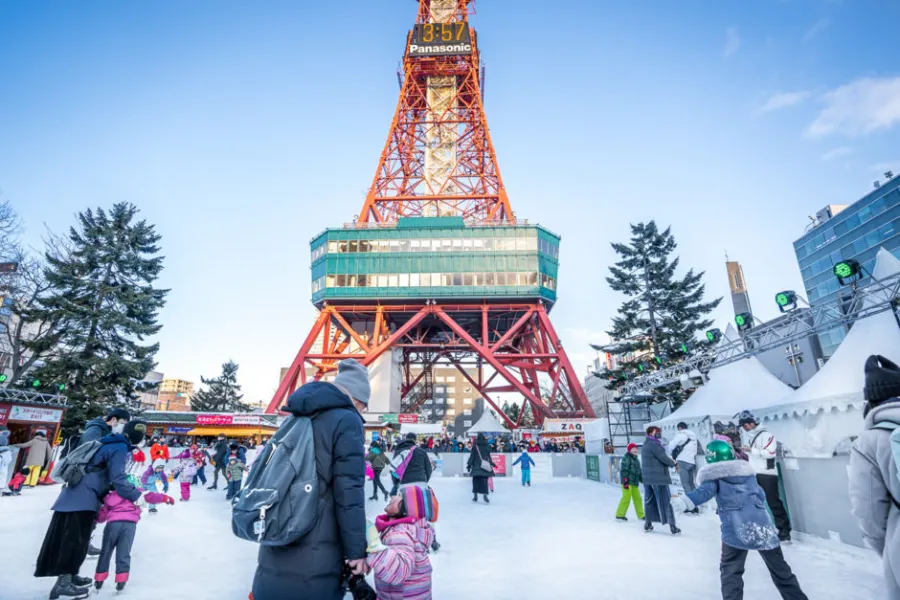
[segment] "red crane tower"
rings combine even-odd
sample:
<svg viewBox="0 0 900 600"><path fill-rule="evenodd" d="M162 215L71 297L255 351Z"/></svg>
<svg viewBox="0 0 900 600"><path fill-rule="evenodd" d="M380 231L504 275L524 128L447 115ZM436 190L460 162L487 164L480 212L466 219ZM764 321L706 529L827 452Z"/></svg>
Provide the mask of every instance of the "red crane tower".
<svg viewBox="0 0 900 600"><path fill-rule="evenodd" d="M469 22L471 0L419 0L416 24L408 33L399 100L371 188L356 222L323 232L311 242L313 301L320 313L269 405L268 412L276 412L296 386L334 371L339 360L353 357L371 368L396 373L397 384L375 386L390 400L380 410L414 412L431 397L434 365L453 365L510 426L517 426L496 406L495 393L515 393L531 406L535 420L595 416L547 314L556 300L559 237L543 227L515 219L500 173L483 106L481 66L476 34Z"/></svg>

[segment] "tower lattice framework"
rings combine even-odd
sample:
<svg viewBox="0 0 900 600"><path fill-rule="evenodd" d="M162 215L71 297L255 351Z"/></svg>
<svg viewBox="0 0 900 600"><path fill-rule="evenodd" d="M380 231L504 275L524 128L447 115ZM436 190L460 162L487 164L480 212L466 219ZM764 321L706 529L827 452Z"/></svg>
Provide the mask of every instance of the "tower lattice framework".
<svg viewBox="0 0 900 600"><path fill-rule="evenodd" d="M593 411L548 315L552 302L535 293L525 298L481 296L454 297L430 296L392 300L388 298L329 298L327 288L317 319L280 384L267 410L276 412L296 386L331 372L342 358L355 358L369 367L389 352L398 358L402 375L401 411L414 412L431 398L431 369L437 364L456 366L461 374L510 426L518 426L499 409L499 394L513 394L529 405L538 424L545 418L594 417ZM396 227L401 220L409 222L419 217L461 217L467 227L514 227L518 226L503 183L487 125L482 96L482 72L475 31L468 29L472 0L419 0L416 27L408 34L399 101L373 181L353 229L367 232ZM451 54L428 54L416 46L436 29L446 36L448 29L460 39L447 40Z"/></svg>

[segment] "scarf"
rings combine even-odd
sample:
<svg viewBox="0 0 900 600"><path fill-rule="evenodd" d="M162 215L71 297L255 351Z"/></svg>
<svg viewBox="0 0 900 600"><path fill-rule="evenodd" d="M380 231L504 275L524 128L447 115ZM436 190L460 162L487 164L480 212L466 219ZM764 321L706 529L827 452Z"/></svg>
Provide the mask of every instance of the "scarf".
<svg viewBox="0 0 900 600"><path fill-rule="evenodd" d="M405 523L413 524L420 520L412 516L394 516L386 514L382 514L377 517L375 523L377 531L380 533L392 526Z"/></svg>

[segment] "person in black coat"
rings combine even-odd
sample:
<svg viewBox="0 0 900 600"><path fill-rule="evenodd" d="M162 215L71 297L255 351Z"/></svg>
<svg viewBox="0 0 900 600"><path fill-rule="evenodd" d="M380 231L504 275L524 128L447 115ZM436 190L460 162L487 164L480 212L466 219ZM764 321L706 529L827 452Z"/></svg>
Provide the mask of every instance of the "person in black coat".
<svg viewBox="0 0 900 600"><path fill-rule="evenodd" d="M57 580L49 597L87 597L88 588L80 587L90 583L91 579L78 577L78 572L87 555L91 532L103 498L112 487L125 500L137 501L142 493L128 480L126 466L132 449L143 440L146 430L146 423L139 421L130 421L124 428L122 433L114 433L100 438L101 445L93 455L81 480L76 484L63 486L57 499L52 508L53 514L38 557L34 576L39 577L56 576Z"/></svg>
<svg viewBox="0 0 900 600"><path fill-rule="evenodd" d="M348 564L354 574L364 575L367 571L366 560L365 470L363 420L358 411L364 410L369 398L369 384L366 368L355 360L347 359L340 362L334 383L314 382L306 384L291 395L285 409L294 415L312 417L319 491L318 518L314 529L294 544L275 547L261 546L252 591L253 600L342 600L341 582L344 563Z"/></svg>
<svg viewBox="0 0 900 600"><path fill-rule="evenodd" d="M468 459L467 466L467 470L472 474L472 480L473 502L478 502L478 494L482 494L485 502L489 504L488 492L488 478L494 476L493 469L494 465L490 455L490 447L483 433L478 433L475 445ZM489 470L484 468L481 461L487 461L493 467Z"/></svg>
<svg viewBox="0 0 900 600"><path fill-rule="evenodd" d="M223 478L225 478L225 470L227 466L227 457L229 453L229 445L226 440L225 435L220 433L217 438L217 440L213 447L213 452L212 459L214 463L213 484L206 489L212 490L217 489L217 485L219 472L222 473Z"/></svg>
<svg viewBox="0 0 900 600"><path fill-rule="evenodd" d="M433 468L430 459L426 450L416 444L416 437L415 433L408 433L404 440L395 446L394 455L391 464L393 470L401 465L408 452L412 453L403 475L399 480L395 476L391 496L395 495L400 487L411 484L427 484L432 474Z"/></svg>
<svg viewBox="0 0 900 600"><path fill-rule="evenodd" d="M647 430L647 436L641 450L642 477L645 493L645 524L644 529L648 532L653 530L652 522L659 522L664 525L668 523L673 536L682 532L676 525L674 513L671 504L671 494L669 488L671 481L669 469L677 464L668 454L661 440L661 428L651 425Z"/></svg>

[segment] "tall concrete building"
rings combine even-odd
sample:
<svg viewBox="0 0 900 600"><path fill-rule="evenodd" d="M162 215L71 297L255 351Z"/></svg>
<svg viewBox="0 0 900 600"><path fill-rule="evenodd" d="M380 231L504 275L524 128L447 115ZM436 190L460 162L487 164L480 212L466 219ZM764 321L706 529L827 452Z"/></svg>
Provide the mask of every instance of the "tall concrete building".
<svg viewBox="0 0 900 600"><path fill-rule="evenodd" d="M726 261L726 267L734 311L735 316L742 313L752 313L748 291L745 278L740 264L735 261Z"/></svg>
<svg viewBox="0 0 900 600"><path fill-rule="evenodd" d="M456 368L451 366L436 366L432 368L433 386L433 393L432 398L426 399L419 412L427 422L441 422L447 429L448 436L463 436L466 430L475 423L483 411L478 402L480 396L478 392ZM478 377L477 369L467 369L468 376L477 381ZM414 376L419 374L414 371Z"/></svg>
<svg viewBox="0 0 900 600"><path fill-rule="evenodd" d="M193 393L193 382L185 380L170 378L164 378L160 384L159 395L157 410L166 411L190 411L190 400Z"/></svg>

